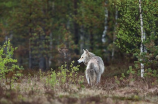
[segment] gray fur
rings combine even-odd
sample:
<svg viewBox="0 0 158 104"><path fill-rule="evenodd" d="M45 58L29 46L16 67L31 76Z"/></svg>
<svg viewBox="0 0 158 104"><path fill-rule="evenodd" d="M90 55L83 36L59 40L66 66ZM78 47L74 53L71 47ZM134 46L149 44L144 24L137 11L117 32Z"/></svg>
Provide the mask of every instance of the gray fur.
<svg viewBox="0 0 158 104"><path fill-rule="evenodd" d="M81 56L81 58L77 61L80 63L82 62L87 66L86 69L85 73L88 84L92 84L91 85L95 83L99 83L101 78L101 75L104 71L104 65L103 61L101 57L97 56L96 55L92 53L87 50L84 50L84 52Z"/></svg>

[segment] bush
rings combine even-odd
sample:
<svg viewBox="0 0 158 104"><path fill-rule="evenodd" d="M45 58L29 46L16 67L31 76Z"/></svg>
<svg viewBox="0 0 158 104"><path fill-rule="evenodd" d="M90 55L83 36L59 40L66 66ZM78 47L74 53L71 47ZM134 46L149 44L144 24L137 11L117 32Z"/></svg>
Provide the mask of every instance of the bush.
<svg viewBox="0 0 158 104"><path fill-rule="evenodd" d="M21 68L22 70L23 68L18 66L17 63L17 59L13 59L13 57L12 59L14 51L18 48L13 48L10 42L10 40L9 40L5 42L3 46L0 46L0 67L1 65L0 72L0 79L6 79L6 84L7 82L7 78L11 79L10 80L9 85L10 83L10 88L11 90L11 85L12 81L13 81L23 74L20 73Z"/></svg>
<svg viewBox="0 0 158 104"><path fill-rule="evenodd" d="M63 64L60 68L59 66L59 71L52 71L50 75L46 78L46 83L50 85L54 88L57 84L61 86L62 88L66 85L64 84L80 84L82 87L81 83L82 85L84 81L84 78L81 74L80 77L78 73L79 69L79 65L75 66L73 65L74 63L74 61L72 61L70 67L69 71L67 68L67 66L66 62L64 66Z"/></svg>

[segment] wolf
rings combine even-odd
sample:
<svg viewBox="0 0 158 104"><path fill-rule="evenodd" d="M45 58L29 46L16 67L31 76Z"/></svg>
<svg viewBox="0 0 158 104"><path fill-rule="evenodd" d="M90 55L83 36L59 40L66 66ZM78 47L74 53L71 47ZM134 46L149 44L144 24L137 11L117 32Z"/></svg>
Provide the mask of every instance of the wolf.
<svg viewBox="0 0 158 104"><path fill-rule="evenodd" d="M91 52L90 52L86 49L85 51L83 48L83 55L82 53L80 60L79 58L78 63L81 63L82 62L87 66L85 72L86 77L88 84L89 84L93 85L94 83L98 84L100 82L101 76L101 75L104 71L104 63L101 57L97 56Z"/></svg>

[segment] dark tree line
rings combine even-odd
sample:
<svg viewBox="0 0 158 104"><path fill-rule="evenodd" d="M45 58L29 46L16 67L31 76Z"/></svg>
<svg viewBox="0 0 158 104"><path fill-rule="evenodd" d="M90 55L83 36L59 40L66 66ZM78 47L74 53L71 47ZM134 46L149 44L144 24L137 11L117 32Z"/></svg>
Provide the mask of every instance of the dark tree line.
<svg viewBox="0 0 158 104"><path fill-rule="evenodd" d="M69 63L73 60L77 60L82 52L82 49L88 49L98 55L102 57L106 63L113 62L120 62L120 59L124 59L126 55L131 54L129 58L131 59L133 54L140 51L139 49L141 40L140 32L139 9L138 11L139 5L138 1L126 0L115 1L105 0L6 0L0 0L0 41L2 45L9 37L11 39L11 43L18 48L15 53L14 57L18 59L20 65L30 69L40 69L47 70L45 69L55 68L66 62ZM156 7L157 3L156 1L142 1L142 6L144 26L144 33L150 38L150 42L152 41L151 36L155 36L154 42L154 46L157 46L157 30L156 28L158 24L157 17L157 11L158 11ZM156 50L153 57L156 57ZM148 49L149 53L153 52L149 49Z"/></svg>

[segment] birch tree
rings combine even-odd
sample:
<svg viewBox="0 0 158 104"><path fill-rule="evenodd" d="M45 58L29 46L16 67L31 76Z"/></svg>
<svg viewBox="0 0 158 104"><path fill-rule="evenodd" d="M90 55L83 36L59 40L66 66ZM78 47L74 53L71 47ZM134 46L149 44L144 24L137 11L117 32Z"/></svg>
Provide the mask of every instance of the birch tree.
<svg viewBox="0 0 158 104"><path fill-rule="evenodd" d="M158 22L157 13L158 9L156 9L156 5L158 4L156 1L145 1L141 2L141 0L137 1L130 0L128 1L118 1L117 3L119 14L118 22L118 26L119 26L117 34L116 33L117 38L115 42L118 47L127 54L131 54L139 60L136 61L135 59L135 68L140 71L140 76L142 77L146 76L144 74L144 72L147 72L147 67L152 69L153 70L157 68L155 67L153 67L154 61L155 63L155 58L158 53L158 47L156 46L156 42L157 36L154 34L157 34L157 20ZM142 16L142 12L143 10L143 14ZM146 71L145 69L146 66ZM148 50L148 54L147 52Z"/></svg>
<svg viewBox="0 0 158 104"><path fill-rule="evenodd" d="M106 6L107 5L107 1L105 1L105 5L106 7L105 8L105 23L104 30L102 36L102 42L105 43L106 41L105 37L106 37L108 26L108 20L107 22L108 16L108 10L107 6Z"/></svg>
<svg viewBox="0 0 158 104"><path fill-rule="evenodd" d="M117 9L116 7L115 16L115 23L113 36L113 43L112 56L112 61L114 59L114 55L115 51L114 43L116 38L116 31L117 25L118 13Z"/></svg>
<svg viewBox="0 0 158 104"><path fill-rule="evenodd" d="M141 42L140 49L140 53L141 55L144 51L144 47L143 42L145 39L145 35L143 31L143 20L141 6L141 0L139 0L139 7L140 17L140 21L141 35ZM141 77L143 77L144 71L144 65L145 64L141 63ZM140 59L141 62L143 59Z"/></svg>

